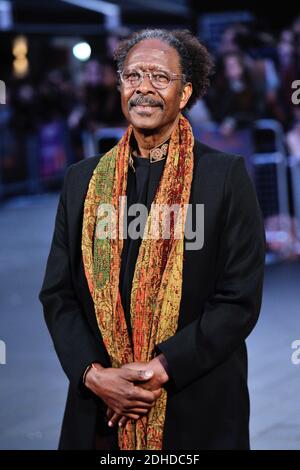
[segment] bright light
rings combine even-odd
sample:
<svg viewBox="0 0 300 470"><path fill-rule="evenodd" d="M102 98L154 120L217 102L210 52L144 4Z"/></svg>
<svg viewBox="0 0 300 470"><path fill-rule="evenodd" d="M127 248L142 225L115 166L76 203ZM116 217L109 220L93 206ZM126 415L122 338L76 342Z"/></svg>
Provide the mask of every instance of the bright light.
<svg viewBox="0 0 300 470"><path fill-rule="evenodd" d="M18 58L20 57L24 57L27 55L28 51L28 45L26 37L22 36L19 36L15 38L13 42L13 49L12 51L14 56Z"/></svg>
<svg viewBox="0 0 300 470"><path fill-rule="evenodd" d="M28 45L26 37L22 36L17 36L13 42L12 52L15 58L13 62L13 71L15 76L22 77L27 75L29 71L29 63L27 57L28 49Z"/></svg>
<svg viewBox="0 0 300 470"><path fill-rule="evenodd" d="M85 61L88 60L91 54L91 48L89 44L85 42L83 42L76 44L73 48L73 54L77 59L81 61Z"/></svg>
<svg viewBox="0 0 300 470"><path fill-rule="evenodd" d="M14 74L19 77L21 77L25 76L28 72L29 68L29 64L27 58L25 57L19 57L21 58L16 58L13 62L13 66Z"/></svg>

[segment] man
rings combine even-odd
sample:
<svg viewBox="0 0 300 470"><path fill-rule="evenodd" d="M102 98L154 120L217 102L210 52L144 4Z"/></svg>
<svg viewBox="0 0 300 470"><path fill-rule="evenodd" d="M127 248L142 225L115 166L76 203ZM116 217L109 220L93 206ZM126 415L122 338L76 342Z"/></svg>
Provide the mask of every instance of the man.
<svg viewBox="0 0 300 470"><path fill-rule="evenodd" d="M190 125L181 113L206 92L212 66L207 50L187 31L144 30L133 35L121 43L116 55L119 70L122 110L130 125L120 142L104 156L97 156L71 166L66 175L59 203L53 239L40 299L43 304L45 317L60 361L70 381L68 397L60 441L60 449L249 449L249 402L247 384L247 357L245 339L254 327L260 310L264 266L264 229L253 186L246 171L243 158L216 151L194 140ZM189 214L197 215L199 206L204 208L204 243L190 243L185 232ZM166 223L164 217L155 218L155 208L174 205L182 209L189 207L179 225L173 213L168 238L161 235ZM148 216L142 224L142 236L138 240L126 226L125 219L135 222L130 210L138 202L148 209ZM150 236L156 219L159 236ZM127 207L119 203L127 195Z"/></svg>

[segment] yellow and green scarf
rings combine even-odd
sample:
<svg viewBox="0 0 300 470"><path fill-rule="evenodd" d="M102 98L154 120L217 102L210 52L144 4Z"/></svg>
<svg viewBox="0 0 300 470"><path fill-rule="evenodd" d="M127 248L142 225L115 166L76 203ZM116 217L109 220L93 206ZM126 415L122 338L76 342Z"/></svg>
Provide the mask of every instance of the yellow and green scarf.
<svg viewBox="0 0 300 470"><path fill-rule="evenodd" d="M131 318L133 349L130 341L119 289L119 279L123 241L121 228L125 211L119 206L119 196L126 196L128 167L132 126L129 126L121 141L101 158L90 180L84 206L82 237L82 251L85 274L93 301L98 325L113 367L120 367L125 364L136 361L149 362L155 356L154 347L174 335L177 329L182 289L183 255L184 251L184 223L186 216L186 208L189 201L193 170L193 151L194 139L190 124L181 114L178 123L171 134L165 167L149 213L134 272L131 295ZM162 393L148 414L135 421L130 419L123 428L119 428L119 447L123 450L162 450L163 433L167 399L167 392L164 388ZM174 236L174 223L171 223L170 238L151 237L151 225L153 221L154 204L180 205L184 215L180 227L181 237ZM98 209L104 204L109 204L115 209L115 225L110 224L110 228L115 230L116 237L98 238L96 227L102 223L105 212ZM163 233L163 219L159 217L159 234Z"/></svg>

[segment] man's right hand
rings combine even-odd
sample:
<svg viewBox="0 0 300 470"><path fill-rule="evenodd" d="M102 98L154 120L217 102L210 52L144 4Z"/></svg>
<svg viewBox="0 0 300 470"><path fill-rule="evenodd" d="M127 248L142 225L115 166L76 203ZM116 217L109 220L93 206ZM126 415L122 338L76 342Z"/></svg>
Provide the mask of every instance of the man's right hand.
<svg viewBox="0 0 300 470"><path fill-rule="evenodd" d="M162 392L161 388L153 391L145 390L136 384L143 383L151 379L153 371L134 370L125 368L105 368L97 363L97 368L93 367L86 373L85 386L102 399L106 404L110 408L120 415L137 420L142 415L146 415ZM152 372L151 375L146 376L148 372Z"/></svg>

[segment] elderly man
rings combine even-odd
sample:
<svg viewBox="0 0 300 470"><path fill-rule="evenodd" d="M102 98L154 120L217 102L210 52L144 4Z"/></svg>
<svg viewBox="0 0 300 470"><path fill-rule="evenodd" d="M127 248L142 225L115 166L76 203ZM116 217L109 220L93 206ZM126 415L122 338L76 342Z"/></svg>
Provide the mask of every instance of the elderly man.
<svg viewBox="0 0 300 470"><path fill-rule="evenodd" d="M64 449L249 449L249 401L247 385L247 356L245 340L255 325L260 309L264 266L264 229L253 186L246 171L243 158L214 150L194 140L192 129L182 112L206 92L212 65L210 57L204 46L188 32L155 29L137 32L121 43L116 53L119 72L122 110L130 125L120 142L104 155L91 158L71 166L67 171L58 207L54 234L40 297L46 320L60 361L70 383L59 448ZM163 236L167 218L155 216L155 208L164 206L181 208L182 217L170 216L169 236ZM147 209L147 217L139 221L141 236L137 237L125 222L135 223L131 209L138 203ZM185 234L190 217L191 213L194 224L203 231L203 243L191 243ZM204 214L200 226L196 218ZM152 232L156 222L157 233Z"/></svg>

